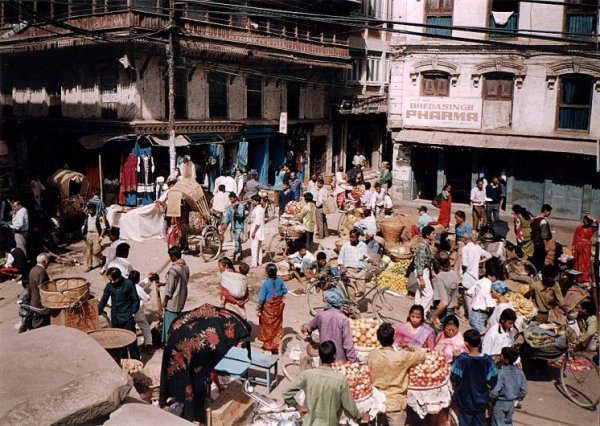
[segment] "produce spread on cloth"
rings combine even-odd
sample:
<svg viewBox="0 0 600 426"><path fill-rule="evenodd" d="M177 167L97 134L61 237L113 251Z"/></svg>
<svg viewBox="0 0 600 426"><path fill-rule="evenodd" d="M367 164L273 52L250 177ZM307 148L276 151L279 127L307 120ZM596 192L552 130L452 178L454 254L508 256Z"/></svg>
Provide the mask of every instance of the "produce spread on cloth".
<svg viewBox="0 0 600 426"><path fill-rule="evenodd" d="M370 397L373 391L373 385L368 366L357 363L341 362L336 362L331 366L334 370L340 373L345 377L353 397L356 400L361 400Z"/></svg>
<svg viewBox="0 0 600 426"><path fill-rule="evenodd" d="M379 346L376 333L378 328L381 323L380 321L374 318L362 318L358 319L349 319L352 333L353 341L354 344L357 349L364 348L373 349Z"/></svg>
<svg viewBox="0 0 600 426"><path fill-rule="evenodd" d="M414 389L429 389L439 387L443 385L447 382L450 375L450 371L449 364L443 356L437 352L428 349L425 360L420 364L412 368L408 371L409 383L409 388Z"/></svg>

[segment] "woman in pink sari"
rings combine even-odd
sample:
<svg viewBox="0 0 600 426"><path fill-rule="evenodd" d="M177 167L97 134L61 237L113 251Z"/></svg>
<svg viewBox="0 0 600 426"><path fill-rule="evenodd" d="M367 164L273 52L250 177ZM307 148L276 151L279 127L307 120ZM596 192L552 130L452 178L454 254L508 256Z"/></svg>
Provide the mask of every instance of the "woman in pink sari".
<svg viewBox="0 0 600 426"><path fill-rule="evenodd" d="M462 333L459 332L459 319L454 315L448 315L443 322L443 332L437 338L435 344L435 350L446 358L446 360L451 364L453 357L467 351L465 345Z"/></svg>
<svg viewBox="0 0 600 426"><path fill-rule="evenodd" d="M396 344L405 343L420 347L432 349L434 348L434 333L433 329L424 323L424 310L422 306L418 305L414 305L410 308L408 317L406 323L401 323L396 326L395 329L394 341Z"/></svg>

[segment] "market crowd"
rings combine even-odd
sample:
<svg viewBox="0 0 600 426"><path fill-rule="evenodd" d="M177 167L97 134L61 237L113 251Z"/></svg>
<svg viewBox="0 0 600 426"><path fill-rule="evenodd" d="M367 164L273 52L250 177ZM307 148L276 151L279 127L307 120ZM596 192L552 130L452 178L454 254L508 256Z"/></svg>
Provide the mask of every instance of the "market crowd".
<svg viewBox="0 0 600 426"><path fill-rule="evenodd" d="M343 376L331 368L338 362L367 363L374 387L385 395L385 413L379 415L382 424L403 425L419 419L409 401L409 371L426 362L429 353L436 352L449 367L450 399L435 413L427 414L430 424L450 424L450 405L455 412L461 425L484 425L488 416L494 425L511 425L514 411L527 396L527 377L547 375L548 363L535 356L535 346L521 336L543 324L569 322L576 325L576 346L593 354L597 347L597 307L592 292L591 241L599 222L587 213L574 234L570 249L554 243L549 219L553 208L545 203L536 216L517 204L512 206L516 246L509 248L499 215L505 205L506 193L498 177L478 180L470 195L472 224L463 210L452 211L452 187L447 183L431 204L440 211L437 218L430 217L428 206L420 206L415 222L408 225L404 236L412 242L413 256L406 272L409 294L415 299L405 322L394 324L383 322L373 332L379 347L364 355L354 346L352 325L343 308L346 304L360 299L367 290L366 268L379 263L388 249L378 227L380 220L398 218L389 194L392 183L391 167L385 162L373 183L365 181L366 157L357 151L350 170L339 169L327 186L323 176L310 176L306 186L288 164L278 168L273 187L261 185L255 172L219 176L209 206L223 236L233 241L232 257L221 257L217 263L220 280L219 306L206 305L185 312L191 270L182 256L186 248L176 239L169 239L169 269L162 281L156 272L141 274L129 260L130 245L120 238L120 230L107 222L105 205L97 193L87 201L82 231L85 240L87 272L97 268L108 279L98 306L102 314L110 301L112 326L143 333L142 352L153 353L158 345L164 346L159 405L190 420L205 420L206 387L212 380L220 387L215 367L231 346L250 348L250 327L246 307L250 300L248 273L264 263L265 224L271 208L282 226L294 227L301 235L282 262L264 265L265 276L255 302L259 324L257 338L266 353L277 355L285 322L285 298L288 293L302 294L302 288L290 290L281 273L283 268L303 283L318 282L327 307L301 328L305 334L318 330L319 340L314 346L319 367L305 371L283 391L284 401L304 414L304 424L337 424L342 410L356 422L368 422L369 414L359 409ZM41 233L36 244L31 243L29 213L20 200L3 198L0 203L2 268L0 274L4 279L22 279L26 304L41 310L23 314L22 332L49 324L49 316L40 302L39 286L49 279L46 271L50 262L61 257L50 235ZM328 259L326 252L314 251L315 242L328 236L327 215L338 211L355 215L336 259ZM160 336L153 336L144 306L157 286L161 291ZM525 261L525 285L516 284L501 266L509 249ZM122 351L124 357L141 358L137 341ZM327 284L341 275L346 276L344 292ZM250 264L243 262L243 239L249 238ZM306 393L304 405L294 398L301 389ZM524 308L516 302L514 294L530 303ZM461 332L461 318L468 322L470 328ZM105 237L110 241L105 254L103 244Z"/></svg>

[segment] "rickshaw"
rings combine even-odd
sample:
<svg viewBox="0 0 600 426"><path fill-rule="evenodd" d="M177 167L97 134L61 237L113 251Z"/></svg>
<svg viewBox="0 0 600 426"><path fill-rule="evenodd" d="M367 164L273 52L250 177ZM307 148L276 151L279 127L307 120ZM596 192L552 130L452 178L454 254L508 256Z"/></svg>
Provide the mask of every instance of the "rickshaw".
<svg viewBox="0 0 600 426"><path fill-rule="evenodd" d="M58 224L54 224L56 229L60 229L62 236L67 236L70 234L78 234L85 217L86 198L88 191L89 183L87 177L80 173L70 170L64 169L60 169L50 176L47 181L48 186L58 189L60 196L60 201L58 201L56 208Z"/></svg>
<svg viewBox="0 0 600 426"><path fill-rule="evenodd" d="M211 261L217 258L222 250L222 237L218 230L216 219L211 213L203 188L194 179L182 179L169 189L166 200L166 217L170 217L172 226L178 228L180 233L178 245L190 252L200 254L205 261Z"/></svg>

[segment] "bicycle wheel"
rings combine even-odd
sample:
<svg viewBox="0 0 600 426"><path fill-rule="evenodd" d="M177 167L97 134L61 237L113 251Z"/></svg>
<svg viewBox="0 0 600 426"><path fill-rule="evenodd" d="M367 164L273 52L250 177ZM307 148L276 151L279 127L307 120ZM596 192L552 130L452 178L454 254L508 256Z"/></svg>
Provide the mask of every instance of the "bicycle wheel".
<svg viewBox="0 0 600 426"><path fill-rule="evenodd" d="M504 275L504 279L510 279L514 281L529 283L533 277L537 274L537 270L533 264L527 260L515 257L515 258L508 259L502 264L502 268Z"/></svg>
<svg viewBox="0 0 600 426"><path fill-rule="evenodd" d="M324 296L324 292L319 289L314 283L310 283L305 286L305 290L307 303L309 310L310 315L314 317L315 316L324 309L325 305Z"/></svg>
<svg viewBox="0 0 600 426"><path fill-rule="evenodd" d="M278 234L274 235L269 244L267 252L267 255L271 262L278 262L282 260L286 256L288 247L286 239Z"/></svg>
<svg viewBox="0 0 600 426"><path fill-rule="evenodd" d="M598 368L592 360L581 354L574 353L565 355L560 370L560 383L562 390L569 399L577 405L583 408L590 409L595 409L599 402L600 398L600 378Z"/></svg>
<svg viewBox="0 0 600 426"><path fill-rule="evenodd" d="M216 228L209 226L203 231L200 247L200 254L204 261L208 262L213 260L217 258L220 254L222 249L222 242L221 237Z"/></svg>
<svg viewBox="0 0 600 426"><path fill-rule="evenodd" d="M313 368L314 364L312 358L307 354L306 349L307 342L305 340L304 336L298 333L291 333L283 336L280 343L278 351L279 359L283 372L286 378L291 381L295 380L302 371L309 368Z"/></svg>
<svg viewBox="0 0 600 426"><path fill-rule="evenodd" d="M405 316L401 315L403 311L400 307L400 301L403 296L399 293L387 288L379 287L373 297L373 311L378 320L395 324L405 320Z"/></svg>

